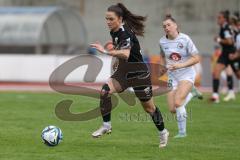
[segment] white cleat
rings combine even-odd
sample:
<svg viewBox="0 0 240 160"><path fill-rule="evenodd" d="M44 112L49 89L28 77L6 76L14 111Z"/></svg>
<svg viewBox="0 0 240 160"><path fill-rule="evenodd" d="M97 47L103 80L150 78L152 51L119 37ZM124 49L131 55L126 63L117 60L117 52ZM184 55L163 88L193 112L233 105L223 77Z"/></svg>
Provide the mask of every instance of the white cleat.
<svg viewBox="0 0 240 160"><path fill-rule="evenodd" d="M219 103L220 102L219 95L217 94L213 94L211 98L210 97L210 101L212 101L214 103Z"/></svg>
<svg viewBox="0 0 240 160"><path fill-rule="evenodd" d="M101 126L99 129L92 133L92 137L94 138L98 138L105 134L110 134L112 130L112 128L110 127Z"/></svg>
<svg viewBox="0 0 240 160"><path fill-rule="evenodd" d="M231 100L235 100L236 98L235 94L231 92L229 92L226 97L225 96L223 100L226 102L230 101Z"/></svg>
<svg viewBox="0 0 240 160"><path fill-rule="evenodd" d="M166 130L162 133L160 133L160 141L159 148L163 148L167 146L169 134L168 130L164 129Z"/></svg>
<svg viewBox="0 0 240 160"><path fill-rule="evenodd" d="M204 99L203 98L203 96L201 92L194 86L193 87L191 91L191 92L193 96L194 97L198 98L200 100Z"/></svg>

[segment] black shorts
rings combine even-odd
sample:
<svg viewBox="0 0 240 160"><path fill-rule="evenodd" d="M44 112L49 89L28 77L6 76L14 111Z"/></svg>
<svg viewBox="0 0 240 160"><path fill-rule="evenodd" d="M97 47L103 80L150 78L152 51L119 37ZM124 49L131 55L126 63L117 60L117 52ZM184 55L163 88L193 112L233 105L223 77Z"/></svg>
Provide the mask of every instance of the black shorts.
<svg viewBox="0 0 240 160"><path fill-rule="evenodd" d="M221 54L221 55L218 60L217 63L219 63L223 64L227 67L229 64L235 73L239 71L240 71L240 59L236 60L233 60L233 61L229 59L228 55L230 54Z"/></svg>
<svg viewBox="0 0 240 160"><path fill-rule="evenodd" d="M226 54L222 53L218 59L217 62L218 63L224 64L226 67L231 64L231 61L228 56L229 54L224 53Z"/></svg>
<svg viewBox="0 0 240 160"><path fill-rule="evenodd" d="M150 72L140 73L133 74L130 76L128 76L128 73L120 70L118 70L110 77L118 81L121 86L123 90L122 91L130 87L133 87L135 94L138 98L140 101L145 102L151 99L152 97L152 89L151 80L151 76Z"/></svg>

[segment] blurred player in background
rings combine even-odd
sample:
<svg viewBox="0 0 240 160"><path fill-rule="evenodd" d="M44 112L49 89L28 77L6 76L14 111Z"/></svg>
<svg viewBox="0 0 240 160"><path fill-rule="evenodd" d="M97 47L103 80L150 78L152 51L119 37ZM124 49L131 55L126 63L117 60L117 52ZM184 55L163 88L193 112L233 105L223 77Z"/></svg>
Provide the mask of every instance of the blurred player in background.
<svg viewBox="0 0 240 160"><path fill-rule="evenodd" d="M234 33L236 34L235 39L236 53L234 54L230 54L229 57L230 61L231 59L232 64L233 65L231 65L237 78L240 80L240 17L238 17L237 24L237 26L238 32Z"/></svg>
<svg viewBox="0 0 240 160"><path fill-rule="evenodd" d="M214 47L214 51L212 55L211 56L211 72L213 76L214 70L215 68L217 63L222 51L221 50L221 46L218 44L217 43ZM231 72L233 72L231 67L229 64L228 66L225 70L221 72L220 78L222 81L223 79L225 83L226 82L226 86L228 87L228 91L229 91L229 87L230 88L228 84L229 84L231 83L227 83L227 79L228 80L230 79L226 77L228 76L232 76L230 75L234 73ZM228 101L226 100L225 100L227 96L224 98L224 101ZM226 91L224 90L224 93L228 92Z"/></svg>
<svg viewBox="0 0 240 160"><path fill-rule="evenodd" d="M174 138L181 138L186 137L186 123L187 117L186 106L193 96L190 92L191 92L194 84L196 74L194 68L193 70L193 65L197 64L200 60L199 52L198 51L191 39L188 35L179 32L177 23L174 18L170 15L166 15L166 16L163 22L163 27L166 35L161 38L159 42L161 51L160 55L162 60L161 65L167 66L168 72L168 82L172 90L168 94L168 104L169 108L172 113L176 113L178 126L178 133Z"/></svg>
<svg viewBox="0 0 240 160"><path fill-rule="evenodd" d="M230 20L233 25L234 37L236 50L237 50L236 54L230 55L230 60L232 60L233 61L232 66L233 69L235 74L238 79L239 83L240 81L240 17L239 12L235 12L231 18L231 20ZM239 84L240 86L240 83Z"/></svg>
<svg viewBox="0 0 240 160"><path fill-rule="evenodd" d="M219 103L220 99L219 100L219 95L218 91L219 87L219 79L222 71L227 67L232 64L231 60L229 59L229 55L235 53L235 50L233 33L228 23L228 16L229 16L228 12L223 11L218 14L218 19L217 17L218 24L220 27L220 31L219 36L215 37L215 41L220 44L222 48L222 52L220 56L214 69L213 76L213 93L211 99L212 102ZM229 92L226 98L226 100L235 99L235 96L233 88L233 78L232 76L228 76L227 79L228 82Z"/></svg>
<svg viewBox="0 0 240 160"><path fill-rule="evenodd" d="M111 94L115 93L119 93L130 87L133 87L135 93L139 100L140 100L143 107L146 112L149 113L153 121L159 132L160 138L160 142L159 147L165 147L167 144L169 132L165 129L164 125L163 118L159 109L155 105L153 101L152 94L152 89L150 75L147 65L143 62L143 58L141 54L141 49L136 35L143 36L144 32L144 26L143 22L145 22L146 18L132 13L121 3L118 3L109 7L106 13L106 21L109 28L112 39L112 43L114 47L112 50L106 50L100 43L91 44L92 47L97 49L100 52L107 55L115 57L119 60L115 71L107 83L102 86L100 98L100 105L103 121L103 125L99 129L92 133L93 138L99 137L106 133L111 133L112 129L111 122L111 111L112 105L111 98ZM136 85L140 78L143 83L140 86ZM132 72L129 72L131 68Z"/></svg>
<svg viewBox="0 0 240 160"><path fill-rule="evenodd" d="M236 13L230 16L229 17L229 24L234 36L232 37L234 37L234 41L236 42L236 38L239 32L238 24L239 20L239 15Z"/></svg>

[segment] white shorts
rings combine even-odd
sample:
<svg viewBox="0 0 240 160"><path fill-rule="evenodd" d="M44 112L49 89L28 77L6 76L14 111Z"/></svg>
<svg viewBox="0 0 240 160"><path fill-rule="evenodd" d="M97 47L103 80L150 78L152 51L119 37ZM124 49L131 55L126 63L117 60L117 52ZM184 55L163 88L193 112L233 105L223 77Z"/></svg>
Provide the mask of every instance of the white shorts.
<svg viewBox="0 0 240 160"><path fill-rule="evenodd" d="M168 87L171 88L173 89L171 90L176 90L179 83L179 82L184 80L187 81L191 82L193 85L195 81L196 74L195 70L192 68L187 68L185 69L173 71L169 71L168 74Z"/></svg>

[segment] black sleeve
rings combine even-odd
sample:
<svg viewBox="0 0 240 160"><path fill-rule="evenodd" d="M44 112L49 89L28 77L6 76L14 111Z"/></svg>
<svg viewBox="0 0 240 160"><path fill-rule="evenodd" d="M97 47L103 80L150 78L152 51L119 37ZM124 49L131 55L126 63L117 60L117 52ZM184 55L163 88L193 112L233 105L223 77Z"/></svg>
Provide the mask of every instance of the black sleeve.
<svg viewBox="0 0 240 160"><path fill-rule="evenodd" d="M128 33L126 32L128 31L122 31L119 37L119 44L118 45L119 49L131 49L133 42L132 44L132 39L130 34Z"/></svg>

